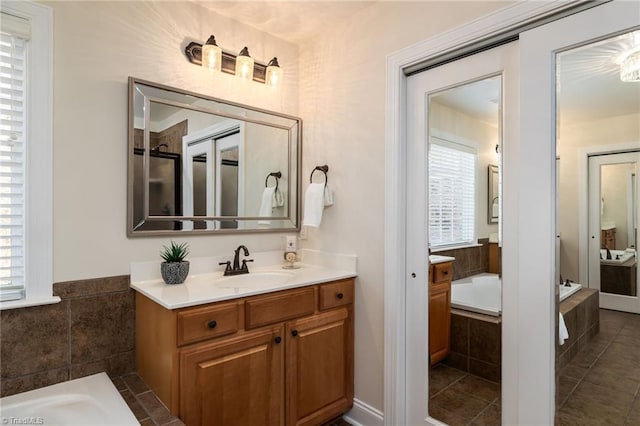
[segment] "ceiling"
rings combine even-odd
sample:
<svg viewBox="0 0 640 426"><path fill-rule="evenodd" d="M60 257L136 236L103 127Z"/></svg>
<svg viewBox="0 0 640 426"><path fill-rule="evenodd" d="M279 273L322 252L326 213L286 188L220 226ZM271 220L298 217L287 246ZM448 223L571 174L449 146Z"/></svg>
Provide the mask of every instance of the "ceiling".
<svg viewBox="0 0 640 426"><path fill-rule="evenodd" d="M579 47L560 53L557 58L559 79L557 101L562 124L571 124L630 114L640 114L640 83L621 82L620 77L620 68L616 61L623 53L635 47L640 48L640 31L635 31ZM497 124L498 105L496 101L500 98L500 82L493 78L457 87L437 94L437 102L493 125Z"/></svg>
<svg viewBox="0 0 640 426"><path fill-rule="evenodd" d="M352 15L356 12L374 4L378 0L361 0L357 1L331 0L327 1L301 0L275 1L262 0L252 1L233 0L229 1L207 1L191 0L216 13L239 21L262 31L299 45L308 39L322 33L330 25L336 21L343 20Z"/></svg>
<svg viewBox="0 0 640 426"><path fill-rule="evenodd" d="M581 121L640 112L640 83L622 83L619 78L619 66L614 62L620 53L632 47L635 39L640 46L640 30L635 32L580 47L561 53L558 58L560 92L558 98L562 120ZM310 38L323 33L329 24L349 18L355 13L375 4L378 0L327 0L323 1L305 0L287 0L283 1L255 0L206 1L190 0L214 12L242 22L255 28L299 45ZM439 97L438 101L450 107L455 108L494 125L499 105L495 102L500 98L499 87L494 83L463 86Z"/></svg>

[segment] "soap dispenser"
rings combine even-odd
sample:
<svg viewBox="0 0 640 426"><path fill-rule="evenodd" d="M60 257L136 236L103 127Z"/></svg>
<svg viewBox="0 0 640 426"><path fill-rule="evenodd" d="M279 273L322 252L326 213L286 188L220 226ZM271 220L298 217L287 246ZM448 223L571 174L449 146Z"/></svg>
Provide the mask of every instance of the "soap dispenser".
<svg viewBox="0 0 640 426"><path fill-rule="evenodd" d="M286 242L284 254L285 263L282 267L285 269L297 269L300 267L295 265L297 258L297 248L298 244L296 236L286 236Z"/></svg>

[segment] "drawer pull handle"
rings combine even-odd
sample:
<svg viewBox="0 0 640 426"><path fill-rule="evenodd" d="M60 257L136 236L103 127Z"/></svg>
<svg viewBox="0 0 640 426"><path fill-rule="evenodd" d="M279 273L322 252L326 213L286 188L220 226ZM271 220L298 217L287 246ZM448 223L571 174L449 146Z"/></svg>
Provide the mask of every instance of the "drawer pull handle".
<svg viewBox="0 0 640 426"><path fill-rule="evenodd" d="M209 324L207 324L210 329L214 329L217 325L217 322L214 320L212 320L207 323Z"/></svg>
<svg viewBox="0 0 640 426"><path fill-rule="evenodd" d="M292 330L291 333L292 336L295 337L298 335L298 331L296 330Z"/></svg>
<svg viewBox="0 0 640 426"><path fill-rule="evenodd" d="M276 336L274 340L276 344L280 344L282 340L280 336Z"/></svg>
<svg viewBox="0 0 640 426"><path fill-rule="evenodd" d="M344 298L344 294L343 293L339 293L336 295L338 299L342 299Z"/></svg>

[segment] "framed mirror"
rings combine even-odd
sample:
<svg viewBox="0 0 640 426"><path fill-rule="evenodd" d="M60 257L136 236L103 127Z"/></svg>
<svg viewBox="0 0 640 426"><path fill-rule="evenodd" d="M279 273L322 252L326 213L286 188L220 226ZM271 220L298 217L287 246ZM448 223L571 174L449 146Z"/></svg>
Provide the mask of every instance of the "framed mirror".
<svg viewBox="0 0 640 426"><path fill-rule="evenodd" d="M499 194L499 170L497 165L488 165L488 213L487 215L489 224L499 223L499 207L500 203Z"/></svg>
<svg viewBox="0 0 640 426"><path fill-rule="evenodd" d="M167 86L129 77L128 172L128 236L140 236L194 233L275 232L300 230L300 179L302 143L302 122L299 118L218 99Z"/></svg>

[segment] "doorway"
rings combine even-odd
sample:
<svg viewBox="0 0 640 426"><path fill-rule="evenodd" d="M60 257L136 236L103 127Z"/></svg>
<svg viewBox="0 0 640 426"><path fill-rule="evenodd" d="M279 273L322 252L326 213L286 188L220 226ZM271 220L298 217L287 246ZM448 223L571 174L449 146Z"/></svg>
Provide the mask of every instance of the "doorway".
<svg viewBox="0 0 640 426"><path fill-rule="evenodd" d="M518 42L513 42L410 76L407 81L408 140L407 183L411 206L407 208L407 266L422 264L416 274L422 280L408 288L407 331L414 339L407 355L413 367L425 372L423 377L414 370L409 380L412 387L430 395L429 410L423 415L445 422L501 421L500 383L503 377L502 348L507 348L503 326L513 320L512 305L502 301L512 299L515 286L508 284L510 273L497 267L490 274L489 261L490 246L495 245L495 265L502 265L499 253L508 251L507 239L501 239L503 202L502 183L508 181L512 170L504 167L502 160L517 143L518 115ZM418 317L425 311L425 302L429 307L428 334ZM428 261L419 257L428 245L432 251ZM469 386L485 389L481 394L470 395ZM452 405L460 408L457 413L450 411ZM422 341L429 350L425 354ZM514 376L505 375L507 381Z"/></svg>
<svg viewBox="0 0 640 426"><path fill-rule="evenodd" d="M637 247L637 188L635 180L640 163L640 150L635 152L589 156L589 183L588 188L589 210L589 263L588 287L600 290L599 303L601 308L640 314L640 298L637 291L638 275L636 247Z"/></svg>
<svg viewBox="0 0 640 426"><path fill-rule="evenodd" d="M411 309L426 309L426 299L417 300L415 296L426 291L421 284L425 282L426 244L417 252L412 252L406 242L410 235L406 213L424 201L408 195L409 184L405 171L407 161L415 155L404 142L408 138L404 131L406 80L407 70L419 68L418 61L436 61L459 49L468 51L476 40L514 28L522 30L510 33L519 36L520 49L527 52L520 56L520 77L527 83L520 86L520 116L526 117L517 133L515 146L504 152L503 219L503 277L506 282L512 276L511 300L506 300L509 293L503 291L503 304L511 309L518 321L503 326L503 341L508 348L502 360L503 381L502 422L508 424L551 424L554 420L554 346L557 323L555 276L555 230L554 221L555 151L552 138L555 128L555 118L549 109L555 102L553 86L554 52L593 37L597 38L638 25L640 5L634 2L614 2L601 5L591 3L585 6L592 9L571 15L567 12L561 20L524 32L525 25L533 23L534 17L549 16L549 10L529 10L517 18L510 14L499 14L447 34L402 50L388 59L387 179L385 249L385 421L389 424L420 424L432 422L425 414L426 340L424 329L426 313L410 316ZM563 13L576 5L564 4L553 11ZM533 1L526 6L533 8L552 7ZM510 179L505 178L511 166Z"/></svg>

